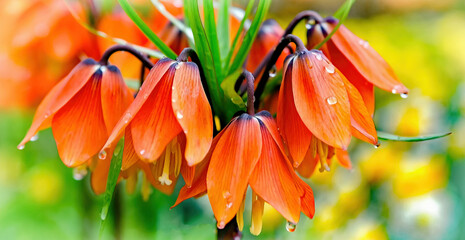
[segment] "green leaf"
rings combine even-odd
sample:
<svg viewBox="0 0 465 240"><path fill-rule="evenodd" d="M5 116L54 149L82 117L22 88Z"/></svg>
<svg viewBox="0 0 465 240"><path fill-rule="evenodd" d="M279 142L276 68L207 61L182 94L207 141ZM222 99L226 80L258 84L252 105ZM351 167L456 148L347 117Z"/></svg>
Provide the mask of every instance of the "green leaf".
<svg viewBox="0 0 465 240"><path fill-rule="evenodd" d="M221 60L224 60L228 54L229 49L230 45L230 25L229 18L230 20L229 8L231 4L231 0L221 0L219 5L218 24L217 24L219 47L221 55Z"/></svg>
<svg viewBox="0 0 465 240"><path fill-rule="evenodd" d="M243 19L242 19L238 30L233 41L232 45L224 62L224 71L225 73L229 71L230 62L233 54L234 52L239 39L242 34L245 22L248 18L252 10L255 0L250 0L246 8Z"/></svg>
<svg viewBox="0 0 465 240"><path fill-rule="evenodd" d="M445 137L451 134L451 132L444 133L440 134L430 135L425 136L407 137L398 136L393 134L378 131L377 133L380 140L396 141L407 142L417 142L431 140L440 138Z"/></svg>
<svg viewBox="0 0 465 240"><path fill-rule="evenodd" d="M177 18L170 13L170 12L166 10L165 6L158 0L151 0L152 3L157 10L165 17L175 26L187 36L189 43L193 43L193 39L192 30L185 24Z"/></svg>
<svg viewBox="0 0 465 240"><path fill-rule="evenodd" d="M250 27L245 36L241 46L238 51L230 68L229 69L229 74L234 72L241 67L246 59L255 38L258 32L261 25L265 18L272 0L260 0L255 16L250 26Z"/></svg>
<svg viewBox="0 0 465 240"><path fill-rule="evenodd" d="M214 10L213 5L213 0L203 0L204 14L205 30L208 41L208 44L211 50L213 59L213 62L215 69L218 80L222 78L221 58L218 39Z"/></svg>
<svg viewBox="0 0 465 240"><path fill-rule="evenodd" d="M124 139L121 139L115 148L113 155L111 159L110 167L107 180L106 189L104 195L103 204L101 212L101 218L103 224L107 216L109 207L112 199L114 190L116 186L119 174L121 170L123 154Z"/></svg>
<svg viewBox="0 0 465 240"><path fill-rule="evenodd" d="M154 43L157 48L164 54L168 57L172 59L176 59L177 55L150 29L140 17L137 13L128 2L127 0L117 0L124 11L129 17L137 26L152 43Z"/></svg>
<svg viewBox="0 0 465 240"><path fill-rule="evenodd" d="M222 82L221 87L223 90L225 94L225 98L227 98L229 102L230 102L235 105L234 109L231 110L232 115L239 110L244 109L246 107L243 100L238 93L234 89L236 81L242 72L243 71L239 70L225 78L226 79Z"/></svg>
<svg viewBox="0 0 465 240"><path fill-rule="evenodd" d="M318 49L322 47L335 33L343 23L346 19L349 13L352 6L355 2L355 0L346 0L346 2L337 10L333 16L339 20L338 24L336 26L328 36L320 43L314 48L317 49Z"/></svg>
<svg viewBox="0 0 465 240"><path fill-rule="evenodd" d="M131 46L140 52L151 56L152 57L159 59L165 56L160 52L128 42L125 40L120 38L116 38L111 36L104 32L98 30L93 27L82 20L79 16L69 4L66 0L64 1L63 1L68 9L68 10L76 21L84 28L90 32L95 35L112 41L118 44Z"/></svg>
<svg viewBox="0 0 465 240"><path fill-rule="evenodd" d="M207 36L200 17L197 0L184 0L184 9L187 22L192 30L195 42L195 46L191 46L196 50L202 65L205 75L209 91L211 97L213 102L212 106L216 115L221 115L223 109L221 108L223 101L223 94L219 86L213 58L212 50L208 44Z"/></svg>

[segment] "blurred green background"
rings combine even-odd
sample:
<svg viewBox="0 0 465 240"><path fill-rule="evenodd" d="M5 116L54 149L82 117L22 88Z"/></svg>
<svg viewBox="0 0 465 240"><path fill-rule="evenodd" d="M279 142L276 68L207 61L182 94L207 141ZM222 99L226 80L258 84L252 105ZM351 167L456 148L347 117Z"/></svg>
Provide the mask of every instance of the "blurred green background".
<svg viewBox="0 0 465 240"><path fill-rule="evenodd" d="M294 233L287 232L284 219L269 206L265 207L263 231L258 238L247 232L250 225L250 206L246 206L244 235L245 239L442 239L465 239L465 74L465 2L458 0L435 1L431 0L359 0L354 6L345 25L356 34L369 42L392 66L401 80L411 91L407 99L377 90L375 122L379 130L407 136L412 136L453 131L452 135L442 139L419 143L403 143L383 142L378 149L354 139L350 151L354 167L349 171L334 164L330 173L316 173L309 182L315 193L316 201L316 213L313 220L302 217ZM80 181L73 179L73 170L65 167L58 157L51 129L40 132L39 139L20 151L15 148L30 126L37 101L27 104L17 104L5 95L1 98L0 123L0 239L97 239L100 227L99 214L103 198L93 194L89 186L89 176ZM131 195L125 193L123 182L118 189L121 207L120 222L114 223L115 212L111 211L103 235L103 239L111 239L115 226L125 239L216 239L215 221L206 196L196 200L188 200L174 209L169 209L177 195L167 196L154 190L148 201L143 201L139 191ZM322 0L294 1L274 1L268 17L276 18L283 28L298 11L313 9L329 16L343 2ZM302 23L297 32L303 37L305 27ZM9 1L2 0L6 9L12 5ZM12 70L3 66L0 71L4 73ZM9 57L0 51L0 60ZM0 78L7 79L3 73Z"/></svg>

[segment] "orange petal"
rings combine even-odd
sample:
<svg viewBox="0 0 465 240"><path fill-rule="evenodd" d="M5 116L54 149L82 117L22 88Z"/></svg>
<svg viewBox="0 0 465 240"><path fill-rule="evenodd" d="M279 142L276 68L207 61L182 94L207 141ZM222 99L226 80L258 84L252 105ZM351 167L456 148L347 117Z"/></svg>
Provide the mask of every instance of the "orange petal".
<svg viewBox="0 0 465 240"><path fill-rule="evenodd" d="M342 166L348 169L351 169L352 167L350 157L347 151L340 149L335 149L335 153L338 161L341 165Z"/></svg>
<svg viewBox="0 0 465 240"><path fill-rule="evenodd" d="M79 165L90 159L92 156L96 155L103 146L108 136L103 117L101 101L101 72L97 71L93 76L91 80L65 105L54 115L52 122L52 129L60 157L65 165L69 167L74 167Z"/></svg>
<svg viewBox="0 0 465 240"><path fill-rule="evenodd" d="M106 189L106 187L108 176L109 171L111 163L111 157L108 157L107 159L101 160L97 158L95 159L96 165L91 174L91 186L94 193L98 195L104 193ZM113 156L113 150L115 149L109 149L108 152L108 156Z"/></svg>
<svg viewBox="0 0 465 240"><path fill-rule="evenodd" d="M371 116L372 116L368 111L360 94L356 88L344 77L342 77L346 88L349 99L351 116L351 131L353 136L358 138L362 140L375 145L378 143L377 134L373 120Z"/></svg>
<svg viewBox="0 0 465 240"><path fill-rule="evenodd" d="M159 82L151 94L147 96L147 100L137 113L133 119L131 125L134 147L139 157L143 160L152 162L159 158L170 141L182 131L180 126L175 117L171 103L171 95L173 79L176 66L172 65L165 75Z"/></svg>
<svg viewBox="0 0 465 240"><path fill-rule="evenodd" d="M172 107L178 122L182 128L186 137L185 158L190 166L195 165L203 159L209 150L213 136L213 123L212 112L201 82L199 70L195 63L187 62L180 62L176 71L173 83L172 102Z"/></svg>
<svg viewBox="0 0 465 240"><path fill-rule="evenodd" d="M316 156L314 158L312 151L309 149L306 154L304 159L302 163L298 166L297 171L302 177L306 178L310 178L313 174L316 168L318 162L318 158L320 157Z"/></svg>
<svg viewBox="0 0 465 240"><path fill-rule="evenodd" d="M86 59L80 63L61 81L54 87L52 89L42 101L37 109L31 126L24 138L18 146L18 148L22 148L39 130L49 127L54 114L68 102L76 93L80 91L99 67L93 59Z"/></svg>
<svg viewBox="0 0 465 240"><path fill-rule="evenodd" d="M341 70L344 74L349 73L358 73L364 78L356 81L367 81L384 90L394 93L408 93L408 89L401 83L399 81L393 70L383 58L365 41L361 39L354 34L343 25L342 24L336 33L335 33L327 43L328 49L331 53L331 59L338 68L341 66ZM337 22L332 23L328 30L332 29L337 23Z"/></svg>
<svg viewBox="0 0 465 240"><path fill-rule="evenodd" d="M225 131L223 130L213 139L211 148L204 160L199 163L193 167L191 167L195 169L193 180L191 185L188 185L186 180L186 184L180 191L178 197L175 203L171 208L176 206L185 200L192 197L196 197L205 194L207 190L206 180L208 167L210 163L211 156L219 140ZM234 119L223 129L227 129L230 124L236 120Z"/></svg>
<svg viewBox="0 0 465 240"><path fill-rule="evenodd" d="M260 125L263 146L260 158L251 175L249 181L250 185L255 192L279 212L289 221L296 223L299 221L300 213L300 195L298 190L295 185L294 178L295 173L288 159L282 153L272 136L268 131L264 124Z"/></svg>
<svg viewBox="0 0 465 240"><path fill-rule="evenodd" d="M277 123L280 132L289 150L290 154L295 166L298 166L303 160L311 141L312 137L311 133L302 121L295 107L292 86L293 59L291 59L285 69L283 81L279 92L279 96L277 118Z"/></svg>
<svg viewBox="0 0 465 240"><path fill-rule="evenodd" d="M262 147L262 140L259 123L257 119L249 115L244 113L228 126L219 140L217 145L213 151L207 175L207 186L209 199L215 216L218 222L218 226L222 227L234 217L240 206L248 184L248 180L259 158Z"/></svg>
<svg viewBox="0 0 465 240"><path fill-rule="evenodd" d="M133 142L133 140L131 130L131 124L129 124L126 129L125 132L124 146L123 155L122 166L121 168L123 171L128 169L140 160L136 153L134 149Z"/></svg>
<svg viewBox="0 0 465 240"><path fill-rule="evenodd" d="M125 128L131 121L135 116L144 104L149 96L168 70L174 61L167 58L165 58L158 61L151 70L147 76L137 96L133 102L128 108L119 120L109 137L104 147L106 149L117 143L117 142L122 135Z"/></svg>
<svg viewBox="0 0 465 240"><path fill-rule="evenodd" d="M302 191L301 198L301 210L304 214L310 218L313 218L315 211L315 204L313 192L310 186L302 180L297 176L296 176L295 180Z"/></svg>
<svg viewBox="0 0 465 240"><path fill-rule="evenodd" d="M309 130L319 139L331 146L346 149L350 142L350 108L347 93L345 89L341 74L328 60L320 51L312 50L296 56L293 64L292 79L292 89L296 108L302 120Z"/></svg>
<svg viewBox="0 0 465 240"><path fill-rule="evenodd" d="M117 67L112 65L108 65L108 66L100 68L103 70L102 85L102 91L101 93L103 114L108 133L108 135L112 133L113 128L117 123L119 119L123 116L124 112L131 103L133 101L133 97L129 89L124 82L123 78L120 71Z"/></svg>

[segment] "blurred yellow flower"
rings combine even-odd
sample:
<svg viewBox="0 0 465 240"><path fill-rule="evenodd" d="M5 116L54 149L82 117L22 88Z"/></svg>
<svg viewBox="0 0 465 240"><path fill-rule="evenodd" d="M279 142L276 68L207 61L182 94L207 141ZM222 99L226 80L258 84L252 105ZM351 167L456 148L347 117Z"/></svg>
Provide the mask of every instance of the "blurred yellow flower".
<svg viewBox="0 0 465 240"><path fill-rule="evenodd" d="M40 204L53 204L57 202L61 199L63 193L64 187L63 182L59 175L50 168L37 168L32 171L30 176L26 180L26 193L30 195L31 199Z"/></svg>

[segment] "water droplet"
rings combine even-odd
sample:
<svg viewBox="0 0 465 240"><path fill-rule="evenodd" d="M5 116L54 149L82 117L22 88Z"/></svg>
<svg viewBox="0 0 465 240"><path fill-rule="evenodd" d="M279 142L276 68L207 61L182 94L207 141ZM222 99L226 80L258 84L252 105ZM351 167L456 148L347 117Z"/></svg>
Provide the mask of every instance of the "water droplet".
<svg viewBox="0 0 465 240"><path fill-rule="evenodd" d="M310 30L313 26L315 24L315 20L314 19L310 19L306 22L305 26L307 30Z"/></svg>
<svg viewBox="0 0 465 240"><path fill-rule="evenodd" d="M227 199L231 197L231 193L228 191L224 191L223 194L223 198Z"/></svg>
<svg viewBox="0 0 465 240"><path fill-rule="evenodd" d="M335 70L334 66L330 65L329 65L325 67L325 69L328 73L332 74L336 71Z"/></svg>
<svg viewBox="0 0 465 240"><path fill-rule="evenodd" d="M143 96L144 99L147 99L149 95L149 93L145 93Z"/></svg>
<svg viewBox="0 0 465 240"><path fill-rule="evenodd" d="M128 123L131 117L132 117L131 113L127 112L124 116L123 119L124 123Z"/></svg>
<svg viewBox="0 0 465 240"><path fill-rule="evenodd" d="M82 180L87 174L88 173L87 168L83 167L77 167L73 169L73 178L78 181Z"/></svg>
<svg viewBox="0 0 465 240"><path fill-rule="evenodd" d="M276 65L275 65L270 69L269 73L269 77L271 78L276 76L277 70Z"/></svg>
<svg viewBox="0 0 465 240"><path fill-rule="evenodd" d="M25 147L25 145L18 145L17 148L19 150L23 150Z"/></svg>
<svg viewBox="0 0 465 240"><path fill-rule="evenodd" d="M224 229L225 225L225 223L226 222L222 221L218 223L217 226L218 229Z"/></svg>
<svg viewBox="0 0 465 240"><path fill-rule="evenodd" d="M37 134L33 136L30 140L32 142L37 141L39 139L39 135Z"/></svg>
<svg viewBox="0 0 465 240"><path fill-rule="evenodd" d="M313 51L312 50L312 54L316 57L317 60L321 61L322 59L322 57L320 53Z"/></svg>
<svg viewBox="0 0 465 240"><path fill-rule="evenodd" d="M185 135L186 134L189 132L186 130L183 131Z"/></svg>
<svg viewBox="0 0 465 240"><path fill-rule="evenodd" d="M172 102L175 103L176 101L176 99L172 98Z"/></svg>
<svg viewBox="0 0 465 240"><path fill-rule="evenodd" d="M405 99L408 98L408 93L402 93L400 94L401 98Z"/></svg>
<svg viewBox="0 0 465 240"><path fill-rule="evenodd" d="M45 113L44 118L45 119L49 117L51 115L49 113Z"/></svg>
<svg viewBox="0 0 465 240"><path fill-rule="evenodd" d="M176 64L175 69L179 69L181 66L182 62L180 62Z"/></svg>
<svg viewBox="0 0 465 240"><path fill-rule="evenodd" d="M368 48L369 44L367 41L363 40L359 40L359 44L363 46L364 48Z"/></svg>
<svg viewBox="0 0 465 240"><path fill-rule="evenodd" d="M333 96L332 97L328 97L326 100L329 105L333 105L337 103L337 98Z"/></svg>
<svg viewBox="0 0 465 240"><path fill-rule="evenodd" d="M296 228L296 224L293 223L288 221L286 225L286 230L289 232L294 232Z"/></svg>
<svg viewBox="0 0 465 240"><path fill-rule="evenodd" d="M394 94L398 93L397 92L397 90L396 89L392 89L391 93L392 92Z"/></svg>
<svg viewBox="0 0 465 240"><path fill-rule="evenodd" d="M381 143L379 142L375 144L374 147L376 149L380 147Z"/></svg>
<svg viewBox="0 0 465 240"><path fill-rule="evenodd" d="M232 202L228 202L226 205L227 208L231 208L232 206Z"/></svg>
<svg viewBox="0 0 465 240"><path fill-rule="evenodd" d="M182 119L183 117L182 113L178 111L176 115L176 116L178 119Z"/></svg>
<svg viewBox="0 0 465 240"><path fill-rule="evenodd" d="M107 155L107 152L105 150L101 150L103 151L100 151L98 155L99 159L103 160L106 159Z"/></svg>
<svg viewBox="0 0 465 240"><path fill-rule="evenodd" d="M145 150L144 149L140 151L140 155L144 155L145 154Z"/></svg>
<svg viewBox="0 0 465 240"><path fill-rule="evenodd" d="M300 163L296 162L294 162L293 165L294 168L298 168L300 165Z"/></svg>

